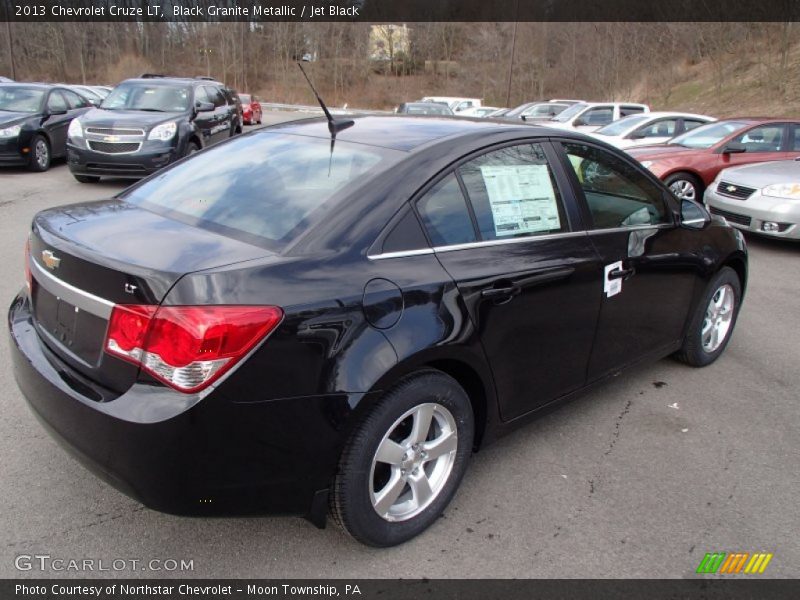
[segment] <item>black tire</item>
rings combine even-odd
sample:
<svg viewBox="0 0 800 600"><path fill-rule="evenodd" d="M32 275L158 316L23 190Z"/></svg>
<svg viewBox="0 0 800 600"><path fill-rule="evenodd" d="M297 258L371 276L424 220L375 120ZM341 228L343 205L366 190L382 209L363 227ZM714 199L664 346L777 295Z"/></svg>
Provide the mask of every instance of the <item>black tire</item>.
<svg viewBox="0 0 800 600"><path fill-rule="evenodd" d="M687 172L676 172L665 178L664 182L678 199L688 199L703 204L703 195L705 188L702 181L694 174ZM692 194L688 194L689 186L694 190ZM679 190L681 189L685 190L682 194Z"/></svg>
<svg viewBox="0 0 800 600"><path fill-rule="evenodd" d="M187 157L199 151L200 147L196 142L190 141L187 145L184 153L184 157Z"/></svg>
<svg viewBox="0 0 800 600"><path fill-rule="evenodd" d="M739 311L741 299L741 283L736 272L731 267L723 267L710 281L700 301L697 306L681 349L674 355L678 360L695 367L703 367L715 362L724 351L730 340L734 330ZM727 285L727 293L732 293L733 299L733 306L729 324L718 346L709 349L704 343L703 331L712 299Z"/></svg>
<svg viewBox="0 0 800 600"><path fill-rule="evenodd" d="M45 137L39 134L35 134L31 140L30 147L31 151L29 165L29 170L36 172L43 172L49 169L51 162L51 151L49 143Z"/></svg>
<svg viewBox="0 0 800 600"><path fill-rule="evenodd" d="M73 176L78 182L88 184L98 183L100 181L100 177L96 176L91 176L75 174L73 172Z"/></svg>
<svg viewBox="0 0 800 600"><path fill-rule="evenodd" d="M460 483L472 452L474 433L474 417L469 398L461 386L451 377L437 370L425 369L404 379L381 398L354 431L343 452L330 496L331 511L334 521L355 539L370 546L387 547L402 543L416 536L433 524L452 499ZM419 496L412 493L411 480L420 470L429 488L435 490L431 498L416 508L419 512L391 521L379 514L373 503L372 494L389 489L391 481L398 481L399 496L391 502L391 510L405 497L407 502L416 503ZM446 439L454 429L457 441L455 448L441 454L440 458L429 459L425 451L433 452L430 446L408 446L414 438L413 424L416 419L411 415L397 425L399 419L416 408L421 413L427 408L435 411L423 439L433 441ZM400 436L395 438L397 446L404 449L403 457L418 457L407 461L390 466L377 460L377 450L392 432ZM385 475L385 488L375 490L375 484ZM445 415L453 417L448 429L442 426Z"/></svg>

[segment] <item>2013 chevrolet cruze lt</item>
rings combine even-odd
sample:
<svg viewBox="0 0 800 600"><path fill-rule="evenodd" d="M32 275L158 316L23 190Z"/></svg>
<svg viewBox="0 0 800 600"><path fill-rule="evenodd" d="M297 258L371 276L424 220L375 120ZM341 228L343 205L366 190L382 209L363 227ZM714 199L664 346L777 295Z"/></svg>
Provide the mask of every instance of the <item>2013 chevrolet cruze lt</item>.
<svg viewBox="0 0 800 600"><path fill-rule="evenodd" d="M366 116L332 137L324 120L301 121L261 130L198 153L106 200L48 209L34 217L26 254L28 282L10 307L9 322L17 381L34 412L57 439L109 482L154 509L183 514L286 512L305 515L321 526L328 511L356 540L382 547L403 542L430 526L453 497L473 451L548 407L639 361L675 354L694 367L713 363L729 342L745 287L748 258L741 234L690 201L679 202L660 181L619 151L575 133L518 124L422 117Z"/></svg>

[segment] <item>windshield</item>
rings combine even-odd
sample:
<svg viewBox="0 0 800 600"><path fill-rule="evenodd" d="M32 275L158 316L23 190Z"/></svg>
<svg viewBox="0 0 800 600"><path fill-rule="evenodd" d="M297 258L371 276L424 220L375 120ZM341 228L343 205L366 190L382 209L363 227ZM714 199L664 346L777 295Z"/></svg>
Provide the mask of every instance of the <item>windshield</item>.
<svg viewBox="0 0 800 600"><path fill-rule="evenodd" d="M0 110L7 111L33 113L39 112L41 107L45 91L41 89L18 86L10 86L4 85L0 87Z"/></svg>
<svg viewBox="0 0 800 600"><path fill-rule="evenodd" d="M121 195L122 199L168 217L251 243L277 249L290 242L347 197L346 189L395 164L404 153L366 145L336 141L332 156L330 139L261 131L212 148L168 169Z"/></svg>
<svg viewBox="0 0 800 600"><path fill-rule="evenodd" d="M581 112L589 106L585 103L578 103L569 107L552 119L560 122L566 122L570 120Z"/></svg>
<svg viewBox="0 0 800 600"><path fill-rule="evenodd" d="M726 121L713 123L699 127L674 138L667 143L671 145L680 145L688 148L701 149L710 148L731 134L746 126L747 123L735 121Z"/></svg>
<svg viewBox="0 0 800 600"><path fill-rule="evenodd" d="M251 102L250 95L246 94L239 94L240 101L245 104L247 104Z"/></svg>
<svg viewBox="0 0 800 600"><path fill-rule="evenodd" d="M627 132L627 131L645 123L651 117L645 116L629 116L609 124L593 132L596 134L608 136L617 136L622 135Z"/></svg>
<svg viewBox="0 0 800 600"><path fill-rule="evenodd" d="M138 110L160 112L183 112L189 109L191 98L191 89L187 86L158 84L148 84L137 82L120 84L101 103L100 108L108 110Z"/></svg>

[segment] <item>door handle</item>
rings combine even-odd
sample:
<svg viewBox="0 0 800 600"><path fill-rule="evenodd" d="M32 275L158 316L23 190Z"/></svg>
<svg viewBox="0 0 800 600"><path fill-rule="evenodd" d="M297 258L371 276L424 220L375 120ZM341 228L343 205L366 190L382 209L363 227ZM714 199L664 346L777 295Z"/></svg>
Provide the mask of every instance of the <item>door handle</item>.
<svg viewBox="0 0 800 600"><path fill-rule="evenodd" d="M492 299L509 300L521 292L521 287L514 285L488 288L481 291L481 297Z"/></svg>
<svg viewBox="0 0 800 600"><path fill-rule="evenodd" d="M634 274L635 274L635 269L631 267L631 268L616 269L616 270L609 272L608 277L609 280L620 279L626 280Z"/></svg>

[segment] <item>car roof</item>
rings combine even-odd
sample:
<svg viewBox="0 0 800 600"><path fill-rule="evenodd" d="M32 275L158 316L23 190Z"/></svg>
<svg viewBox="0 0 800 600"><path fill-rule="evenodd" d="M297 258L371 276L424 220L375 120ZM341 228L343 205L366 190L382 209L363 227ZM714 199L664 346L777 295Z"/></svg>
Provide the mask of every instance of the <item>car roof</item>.
<svg viewBox="0 0 800 600"><path fill-rule="evenodd" d="M526 136L563 136L564 132L551 128L477 118L422 115L349 115L345 118L354 120L355 125L337 133L336 139L409 152L433 142L447 138L473 134L486 134L508 132L517 132ZM314 118L298 121L293 121L258 130L265 133L277 131L299 135L329 139L330 135L326 119L322 118ZM575 135L583 140L585 136Z"/></svg>
<svg viewBox="0 0 800 600"><path fill-rule="evenodd" d="M22 82L11 81L7 82L0 82L0 85L5 86L22 86L32 88L51 89L57 87L68 87L67 85L61 84L55 84L36 82Z"/></svg>
<svg viewBox="0 0 800 600"><path fill-rule="evenodd" d="M144 83L154 85L183 84L195 85L210 84L226 87L221 82L210 79L187 78L175 77L142 77L126 79L123 83L131 83L129 82Z"/></svg>

